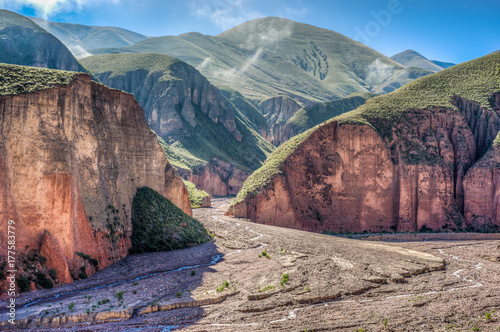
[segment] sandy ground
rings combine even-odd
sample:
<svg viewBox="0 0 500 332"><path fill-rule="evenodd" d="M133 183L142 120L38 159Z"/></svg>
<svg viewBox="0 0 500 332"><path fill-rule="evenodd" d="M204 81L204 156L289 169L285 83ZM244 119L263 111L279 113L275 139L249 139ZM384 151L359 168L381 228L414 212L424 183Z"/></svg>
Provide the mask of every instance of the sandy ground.
<svg viewBox="0 0 500 332"><path fill-rule="evenodd" d="M354 240L257 224L223 216L228 204L227 199L213 199L213 208L193 210L195 215L214 235L214 241L198 247L172 252L130 256L86 279L54 289L23 294L18 300L18 328L41 331L171 331L467 331L500 331L500 255L499 240L401 242L393 243ZM0 321L6 319L5 313L1 312Z"/></svg>

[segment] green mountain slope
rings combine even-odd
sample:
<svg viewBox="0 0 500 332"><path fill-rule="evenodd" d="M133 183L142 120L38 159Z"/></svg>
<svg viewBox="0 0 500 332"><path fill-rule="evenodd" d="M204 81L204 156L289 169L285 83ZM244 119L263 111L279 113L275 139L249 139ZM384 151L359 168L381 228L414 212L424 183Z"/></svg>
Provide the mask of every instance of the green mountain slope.
<svg viewBox="0 0 500 332"><path fill-rule="evenodd" d="M0 62L21 65L73 71L88 72L73 56L69 50L56 38L39 26L23 16L6 10L0 10Z"/></svg>
<svg viewBox="0 0 500 332"><path fill-rule="evenodd" d="M345 36L330 30L320 28L310 25L296 22L283 18L269 17L246 22L220 34L217 36L238 43L242 48L255 49L262 48L274 53L291 62L317 79L328 85L332 90L341 92L344 96L353 92L369 90L371 86L383 82L388 75L405 67L370 48Z"/></svg>
<svg viewBox="0 0 500 332"><path fill-rule="evenodd" d="M395 61L407 67L416 67L432 71L433 72L438 72L444 68L429 60L417 52L413 50L406 50L395 55L390 58Z"/></svg>
<svg viewBox="0 0 500 332"><path fill-rule="evenodd" d="M194 66L215 85L230 86L255 104L280 95L288 96L305 105L344 97L355 92L368 92L390 80L389 84L398 83L399 74L405 67L368 47L336 32L281 18L269 17L255 20L244 23L217 36L209 36L196 33L187 33L182 35L151 38L130 46L121 48L107 48L90 50L95 54L153 52L163 53L175 56ZM403 77L400 86L407 82L407 77ZM383 86L379 91L384 92Z"/></svg>
<svg viewBox="0 0 500 332"><path fill-rule="evenodd" d="M285 141L292 137L328 120L332 118L353 110L362 105L369 99L377 95L368 93L357 93L342 99L316 104L299 109L287 122L284 129Z"/></svg>
<svg viewBox="0 0 500 332"><path fill-rule="evenodd" d="M30 17L30 19L49 32L63 42L74 55L79 58L90 55L87 51L94 48L111 47L124 47L139 42L148 38L147 36L125 29L114 27L88 26L77 24L51 22L38 18Z"/></svg>
<svg viewBox="0 0 500 332"><path fill-rule="evenodd" d="M141 53L139 54L116 54L93 56L82 59L83 63L95 73L106 85L132 93L143 107L145 111L146 118L151 127L168 145L167 154L174 159L173 164L181 168L187 168L195 174L201 174L215 162L220 164L219 160L235 167L244 172L250 172L259 167L274 148L256 132L251 121L247 118L248 110L239 111L240 105L236 105L227 99L194 68L179 59L167 55L155 53ZM210 188L200 186L210 192ZM194 181L197 186L201 184Z"/></svg>
<svg viewBox="0 0 500 332"><path fill-rule="evenodd" d="M78 73L69 71L51 70L43 68L36 68L32 67L6 64L0 64L0 96L9 95L14 95L34 92L52 87L58 85L69 85Z"/></svg>
<svg viewBox="0 0 500 332"><path fill-rule="evenodd" d="M418 79L391 93L369 99L365 104L350 112L345 113L326 122L321 125L336 121L340 125L344 123L368 125L375 129L382 138L391 139L393 128L400 123L403 115L410 110L421 109L429 109L433 106L457 110L456 106L451 103L450 97L457 95L465 99L480 103L484 107L491 107L493 101L489 99L492 94L500 91L500 52L460 64L426 77ZM293 137L275 150L268 158L263 166L257 170L246 180L242 189L233 205L245 199L249 195L254 195L267 185L275 175L281 172L281 166L290 154L319 127L313 127L303 133ZM421 157L425 160L426 156L422 155Z"/></svg>
<svg viewBox="0 0 500 332"><path fill-rule="evenodd" d="M391 92L412 81L419 78L427 76L435 72L429 70L417 67L409 67L395 73L389 77L381 84L377 85L372 88L372 93L382 94Z"/></svg>
<svg viewBox="0 0 500 332"><path fill-rule="evenodd" d="M221 38L194 33L189 33L178 36L169 36L152 38L124 48L113 48L90 50L95 54L103 54L119 52L124 53L156 52L175 56L195 67L213 84L218 85L230 86L252 101L256 102L281 94L287 94L299 100L303 100L309 103L331 99L343 94L339 91L333 91L327 86L290 62L272 53L261 50L248 49L242 48L230 41Z"/></svg>

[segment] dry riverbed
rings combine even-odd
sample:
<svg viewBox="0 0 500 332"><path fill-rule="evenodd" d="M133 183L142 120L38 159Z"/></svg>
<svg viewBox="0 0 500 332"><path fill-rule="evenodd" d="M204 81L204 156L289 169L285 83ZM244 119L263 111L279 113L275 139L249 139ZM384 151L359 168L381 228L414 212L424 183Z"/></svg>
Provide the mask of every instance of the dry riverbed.
<svg viewBox="0 0 500 332"><path fill-rule="evenodd" d="M225 199L213 199L213 208L193 210L195 215L214 235L214 241L198 247L171 252L130 256L84 280L52 289L24 294L18 299L17 328L41 331L167 331L171 330L198 331L327 331L498 331L500 323L500 251L498 240L402 242L394 243L354 240L257 224L223 216L229 201ZM7 317L3 311L0 323L6 324Z"/></svg>

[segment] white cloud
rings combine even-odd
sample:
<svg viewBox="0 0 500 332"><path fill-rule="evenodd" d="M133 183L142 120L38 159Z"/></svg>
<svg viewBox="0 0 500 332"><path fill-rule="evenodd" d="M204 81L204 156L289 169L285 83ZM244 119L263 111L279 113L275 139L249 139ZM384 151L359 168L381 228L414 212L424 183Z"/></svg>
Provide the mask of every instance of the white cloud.
<svg viewBox="0 0 500 332"><path fill-rule="evenodd" d="M3 8L15 10L25 6L34 9L37 16L46 19L53 15L63 12L72 11L79 11L86 7L90 7L103 4L117 4L121 0L0 0L0 7Z"/></svg>
<svg viewBox="0 0 500 332"><path fill-rule="evenodd" d="M208 18L219 27L226 29L233 27L241 23L257 18L264 17L264 15L258 11L250 8L250 1L246 0L192 0L189 7L190 8L191 14L199 18Z"/></svg>

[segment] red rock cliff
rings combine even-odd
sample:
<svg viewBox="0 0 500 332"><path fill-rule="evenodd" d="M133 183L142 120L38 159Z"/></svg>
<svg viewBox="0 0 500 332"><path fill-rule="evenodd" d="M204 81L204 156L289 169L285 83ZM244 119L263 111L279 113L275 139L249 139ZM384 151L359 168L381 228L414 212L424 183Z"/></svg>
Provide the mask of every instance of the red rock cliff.
<svg viewBox="0 0 500 332"><path fill-rule="evenodd" d="M500 220L496 215L499 192L496 183L500 180L496 162L498 148L492 149L476 164L477 159L490 147L500 128L500 119L496 112L500 104L498 95L494 95L496 105L493 110L483 108L477 103L455 96L452 103L459 109L433 108L429 110L415 110L406 112L401 122L393 128L392 141L385 140L371 127L366 125L331 122L314 131L281 165L281 173L276 174L257 196L248 195L246 199L232 207L229 213L239 217L245 217L257 222L318 232L326 230L339 232L416 231L426 227L434 229L461 229L474 224L477 218L494 225L500 226Z"/></svg>
<svg viewBox="0 0 500 332"><path fill-rule="evenodd" d="M72 281L67 269L78 275L82 259L74 253L79 252L98 260L100 269L127 255L130 246L131 220L131 204L137 188L147 186L155 189L190 215L191 211L187 191L181 179L167 160L154 134L150 131L142 109L132 95L91 82L88 75L82 74L75 77L71 84L27 94L0 97L0 227L5 230L9 219L16 221L16 245L19 255L23 250L42 249L44 255L55 254L47 263L58 272L59 279L65 282ZM6 243L6 232L0 232L0 243ZM2 244L0 255L5 255L6 248Z"/></svg>

